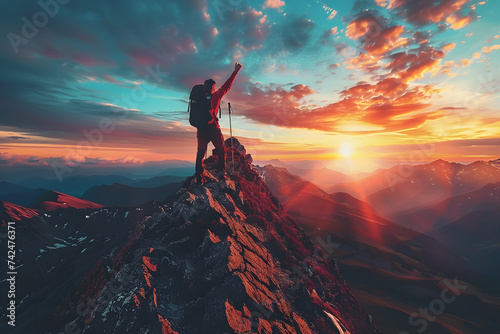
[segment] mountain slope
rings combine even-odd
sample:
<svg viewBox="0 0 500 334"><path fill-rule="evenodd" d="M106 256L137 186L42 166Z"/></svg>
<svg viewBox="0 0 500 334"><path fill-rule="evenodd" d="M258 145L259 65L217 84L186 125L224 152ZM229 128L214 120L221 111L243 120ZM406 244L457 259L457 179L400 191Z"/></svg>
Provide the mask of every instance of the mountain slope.
<svg viewBox="0 0 500 334"><path fill-rule="evenodd" d="M34 217L38 215L37 211L32 209L23 207L9 202L0 201L0 213L1 225L4 226L9 222L22 220L27 219Z"/></svg>
<svg viewBox="0 0 500 334"><path fill-rule="evenodd" d="M346 193L339 192L333 194L329 194L316 185L298 176L291 173L285 168L267 165L263 167L256 166L255 169L264 179L272 191L274 195L284 203L285 207L303 211L318 212L318 210L322 212L327 211L334 212L339 204L343 207L347 205L354 209L365 210L370 211L370 214L376 214L375 209L366 203L361 201Z"/></svg>
<svg viewBox="0 0 500 334"><path fill-rule="evenodd" d="M101 204L105 206L112 206L116 205L125 206L133 206L142 204L149 201L156 200L163 201L168 197L176 193L181 186L183 182L176 182L165 185L152 188L142 188L129 186L118 183L116 183L109 185L96 186L89 189L82 197L84 199Z"/></svg>
<svg viewBox="0 0 500 334"><path fill-rule="evenodd" d="M86 243L87 259L78 254L81 246L76 243L76 252L70 253L72 245L50 250L53 259L65 259L72 254L72 261L83 261L83 266L93 265L83 273L79 268L72 278L77 285L61 284L56 293L60 298L57 308L43 307L45 301L39 291L51 291L54 286L50 276L38 282L34 292L37 296L19 307L19 318L30 319L26 312L33 311L37 320L32 324L23 323L25 333L62 332L69 324L73 331L81 330L85 333L165 333L194 334L251 333L338 333L365 334L380 333L352 295L333 259L314 246L301 229L288 215L262 179L251 167L251 158L235 139L234 155L238 166L230 179L220 180L213 177L217 158L212 156L206 160L206 183L196 186L192 178L167 202L133 210L133 218L123 208L83 210L82 214L96 224L106 221L104 235L108 234L112 226L122 233L122 239L99 236L99 247ZM63 215L45 216L46 235L53 234L60 221L70 220ZM77 215L71 221L85 221L77 210L67 210L68 215ZM44 250L41 259L50 260ZM55 270L62 270L54 260ZM33 269L25 263L24 270ZM231 149L232 142L228 140L226 144ZM40 227L40 220L32 228ZM128 236L123 240L125 230ZM90 221L81 226L89 226ZM128 221L127 226L119 226Z"/></svg>
<svg viewBox="0 0 500 334"><path fill-rule="evenodd" d="M101 208L102 205L86 200L77 198L72 196L55 191L49 191L31 203L28 207L34 209L51 211L63 208L74 208L78 209L91 208Z"/></svg>
<svg viewBox="0 0 500 334"><path fill-rule="evenodd" d="M461 195L449 198L439 203L407 211L400 212L394 215L394 221L402 225L424 233L429 232L435 229L452 222L469 213L482 210L490 210L500 206L500 182L486 185L478 190Z"/></svg>
<svg viewBox="0 0 500 334"><path fill-rule="evenodd" d="M465 258L469 260L476 270L482 273L484 277L495 281L495 285L498 286L497 281L500 276L500 204L498 204L494 210L478 210L465 215L457 220L441 227L429 233L430 236L441 242Z"/></svg>

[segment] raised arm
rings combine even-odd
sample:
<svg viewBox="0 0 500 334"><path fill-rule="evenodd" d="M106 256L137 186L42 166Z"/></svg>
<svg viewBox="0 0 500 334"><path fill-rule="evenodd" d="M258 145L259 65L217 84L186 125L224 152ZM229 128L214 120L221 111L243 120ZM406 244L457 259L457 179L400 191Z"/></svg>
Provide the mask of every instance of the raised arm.
<svg viewBox="0 0 500 334"><path fill-rule="evenodd" d="M221 97L225 95L229 90L230 89L235 78L239 71L242 67L242 65L238 63L236 63L235 66L235 70L233 71L231 75L226 81L217 91L215 94L220 95Z"/></svg>

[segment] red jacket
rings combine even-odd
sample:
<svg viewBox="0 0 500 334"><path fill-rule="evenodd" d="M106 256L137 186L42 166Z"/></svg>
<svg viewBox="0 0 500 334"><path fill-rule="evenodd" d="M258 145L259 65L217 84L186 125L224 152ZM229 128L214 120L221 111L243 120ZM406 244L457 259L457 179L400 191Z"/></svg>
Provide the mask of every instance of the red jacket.
<svg viewBox="0 0 500 334"><path fill-rule="evenodd" d="M216 91L212 94L211 108L210 112L213 116L212 121L209 122L209 124L215 124L219 129L218 118L217 116L220 104L220 103L224 95L229 91L236 76L238 72L234 71L231 75L221 87Z"/></svg>

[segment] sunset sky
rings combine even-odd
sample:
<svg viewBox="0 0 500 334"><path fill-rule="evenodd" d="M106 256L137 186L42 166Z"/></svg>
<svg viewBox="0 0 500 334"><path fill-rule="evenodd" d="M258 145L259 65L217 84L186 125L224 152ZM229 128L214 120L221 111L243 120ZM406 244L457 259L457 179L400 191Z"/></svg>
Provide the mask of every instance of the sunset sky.
<svg viewBox="0 0 500 334"><path fill-rule="evenodd" d="M3 4L0 25L3 37L0 47L1 69L0 163L4 165L45 165L57 160L71 165L77 161L98 164L133 164L170 159L195 160L196 130L188 124L187 101L191 86L212 77L219 87L231 73L237 60L244 66L222 104L223 116L220 122L225 136L229 135L228 102L234 107L233 131L257 162L277 158L284 161L310 160L345 173L368 171L401 163L417 163L441 159L460 162L500 158L500 27L499 23L500 1L438 0L376 0L342 1L271 0L261 1L226 0L132 1L128 0L88 1L30 1ZM40 4L47 3L45 15Z"/></svg>

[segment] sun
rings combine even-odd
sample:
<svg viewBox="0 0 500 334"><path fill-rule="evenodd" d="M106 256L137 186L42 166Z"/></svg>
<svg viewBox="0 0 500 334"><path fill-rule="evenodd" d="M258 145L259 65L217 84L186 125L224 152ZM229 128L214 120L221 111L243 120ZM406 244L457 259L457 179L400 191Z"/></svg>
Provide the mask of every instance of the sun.
<svg viewBox="0 0 500 334"><path fill-rule="evenodd" d="M339 152L339 154L346 158L350 157L352 154L352 147L351 145L347 143L343 143L340 147Z"/></svg>

